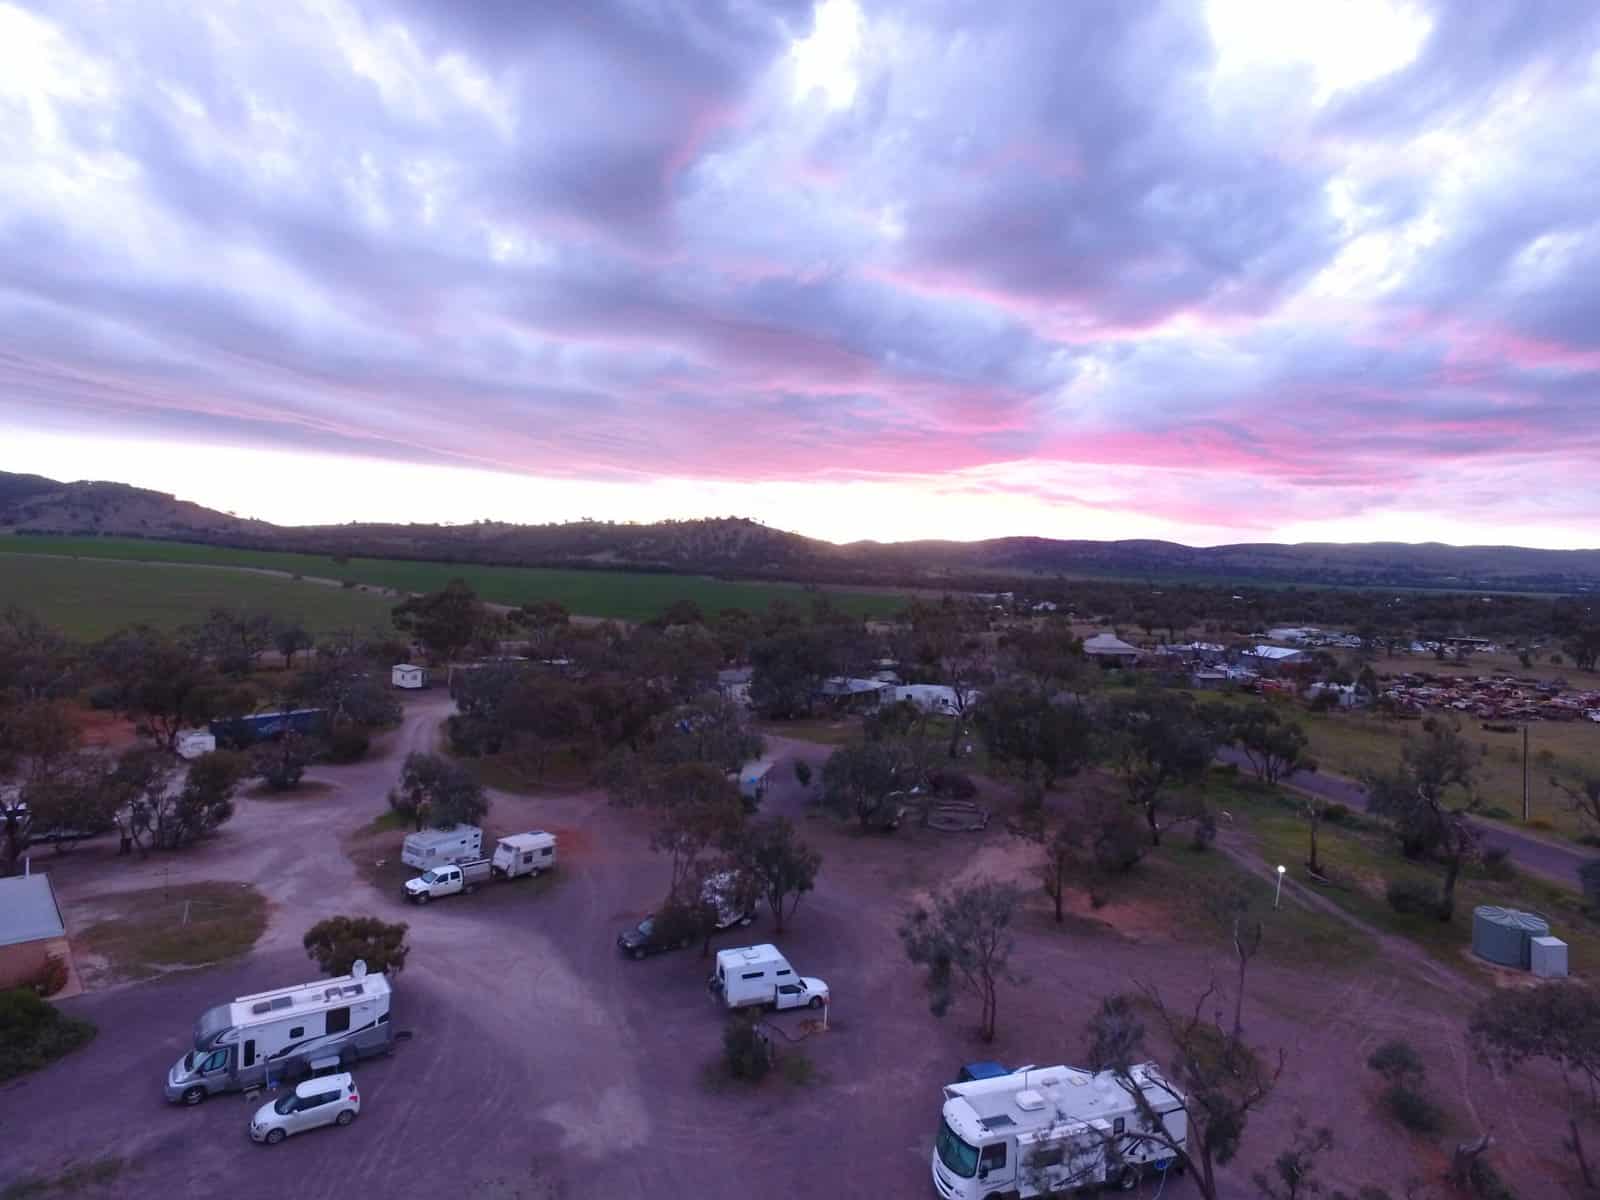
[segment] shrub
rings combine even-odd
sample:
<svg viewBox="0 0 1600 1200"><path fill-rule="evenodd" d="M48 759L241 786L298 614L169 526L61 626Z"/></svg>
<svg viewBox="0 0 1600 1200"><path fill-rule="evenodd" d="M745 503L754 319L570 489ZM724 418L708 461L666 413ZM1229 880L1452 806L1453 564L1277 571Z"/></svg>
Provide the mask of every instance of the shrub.
<svg viewBox="0 0 1600 1200"><path fill-rule="evenodd" d="M1344 804L1335 802L1326 805L1323 814L1323 820L1331 824L1342 824L1348 821L1351 815L1349 807Z"/></svg>
<svg viewBox="0 0 1600 1200"><path fill-rule="evenodd" d="M1482 866L1485 877L1499 881L1504 881L1514 878L1516 872L1514 864L1510 861L1510 847L1503 845L1486 848L1482 856Z"/></svg>
<svg viewBox="0 0 1600 1200"><path fill-rule="evenodd" d="M794 772L796 780L801 788L809 788L812 777L812 769L809 763L802 759L796 759L794 763Z"/></svg>
<svg viewBox="0 0 1600 1200"><path fill-rule="evenodd" d="M1412 1045L1403 1039L1391 1039L1379 1045L1368 1058L1367 1066L1381 1075L1387 1083L1420 1086L1425 1077L1426 1069L1421 1057Z"/></svg>
<svg viewBox="0 0 1600 1200"><path fill-rule="evenodd" d="M334 730L328 739L325 755L327 762L337 764L346 764L358 761L365 757L370 747L370 734L363 728L356 726L342 726Z"/></svg>
<svg viewBox="0 0 1600 1200"><path fill-rule="evenodd" d="M1592 847L1600 847L1600 835L1592 832L1585 832L1577 837L1576 840L1579 844Z"/></svg>
<svg viewBox="0 0 1600 1200"><path fill-rule="evenodd" d="M1468 1182L1474 1194L1482 1200L1516 1200L1515 1193L1486 1158L1480 1155L1473 1160L1468 1172Z"/></svg>
<svg viewBox="0 0 1600 1200"><path fill-rule="evenodd" d="M363 960L371 972L398 974L403 968L410 948L405 941L408 926L404 923L386 923L375 917L334 916L323 920L312 926L303 937L303 944L308 954L325 974L332 976L347 976L356 960Z"/></svg>
<svg viewBox="0 0 1600 1200"><path fill-rule="evenodd" d="M1385 1089L1382 1095L1383 1102L1392 1117L1409 1131L1416 1133L1436 1133L1443 1125L1443 1115L1440 1109L1421 1088L1404 1083L1395 1083Z"/></svg>
<svg viewBox="0 0 1600 1200"><path fill-rule="evenodd" d="M1482 811L1483 815L1490 818L1504 820L1511 819L1514 815L1511 811L1501 806L1492 805L1485 807Z"/></svg>
<svg viewBox="0 0 1600 1200"><path fill-rule="evenodd" d="M28 987L0 992L0 1082L42 1067L92 1039L96 1031L90 1022L64 1016Z"/></svg>
<svg viewBox="0 0 1600 1200"><path fill-rule="evenodd" d="M1386 892L1387 902L1398 913L1436 915L1442 906L1442 896L1438 888L1428 880L1398 879L1389 882Z"/></svg>
<svg viewBox="0 0 1600 1200"><path fill-rule="evenodd" d="M68 983L68 971L64 957L57 955L48 955L44 965L29 985L38 996L45 997L59 993Z"/></svg>
<svg viewBox="0 0 1600 1200"><path fill-rule="evenodd" d="M102 684L90 688L87 694L87 701L90 707L97 711L108 711L113 710L117 707L120 689L116 685L110 684Z"/></svg>
<svg viewBox="0 0 1600 1200"><path fill-rule="evenodd" d="M723 1066L727 1076L756 1083L766 1076L772 1065L772 1053L769 1041L756 1022L736 1015L728 1021L723 1033Z"/></svg>
<svg viewBox="0 0 1600 1200"><path fill-rule="evenodd" d="M1526 827L1530 829L1547 832L1553 830L1554 827L1552 822L1544 818L1534 818L1526 822Z"/></svg>
<svg viewBox="0 0 1600 1200"><path fill-rule="evenodd" d="M970 800L977 795L977 786L970 776L962 772L949 769L932 771L928 780L931 791L937 796L960 800Z"/></svg>

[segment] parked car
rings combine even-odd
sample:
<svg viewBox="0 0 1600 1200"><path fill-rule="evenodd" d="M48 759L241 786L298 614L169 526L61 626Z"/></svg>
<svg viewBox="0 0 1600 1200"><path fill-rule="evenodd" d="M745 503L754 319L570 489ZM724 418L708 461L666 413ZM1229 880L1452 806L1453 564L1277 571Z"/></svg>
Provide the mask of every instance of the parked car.
<svg viewBox="0 0 1600 1200"><path fill-rule="evenodd" d="M620 950L636 960L665 951L686 948L694 941L692 930L660 920L655 913L647 916L636 925L618 934L617 943Z"/></svg>
<svg viewBox="0 0 1600 1200"><path fill-rule="evenodd" d="M250 1136L255 1142L276 1145L288 1136L326 1125L348 1126L360 1112L360 1097L353 1076L348 1073L339 1073L306 1080L288 1092L258 1109L250 1124Z"/></svg>

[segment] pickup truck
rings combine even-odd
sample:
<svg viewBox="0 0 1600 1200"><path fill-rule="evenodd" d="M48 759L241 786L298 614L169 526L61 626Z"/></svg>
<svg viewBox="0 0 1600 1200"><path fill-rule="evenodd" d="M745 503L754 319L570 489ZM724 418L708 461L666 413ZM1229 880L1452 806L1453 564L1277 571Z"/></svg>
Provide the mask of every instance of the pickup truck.
<svg viewBox="0 0 1600 1200"><path fill-rule="evenodd" d="M463 893L474 893L480 884L490 880L492 864L489 858L478 858L431 868L418 877L408 880L404 885L404 898L421 905L433 899Z"/></svg>

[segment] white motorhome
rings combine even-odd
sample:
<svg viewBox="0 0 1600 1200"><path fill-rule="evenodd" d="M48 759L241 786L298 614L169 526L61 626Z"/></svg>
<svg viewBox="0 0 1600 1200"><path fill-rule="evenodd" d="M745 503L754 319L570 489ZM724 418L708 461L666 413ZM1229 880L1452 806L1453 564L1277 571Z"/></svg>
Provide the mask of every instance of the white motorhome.
<svg viewBox="0 0 1600 1200"><path fill-rule="evenodd" d="M477 826L458 825L448 830L429 830L407 835L402 846L402 863L423 870L436 866L481 857L482 831Z"/></svg>
<svg viewBox="0 0 1600 1200"><path fill-rule="evenodd" d="M328 1059L346 1068L359 1059L387 1052L393 1043L390 1016L391 988L386 976L366 973L366 965L358 960L349 976L321 980L246 996L207 1010L195 1024L192 1050L177 1061L169 1071L164 1088L167 1100L193 1105L218 1092L249 1088L309 1072L313 1063Z"/></svg>
<svg viewBox="0 0 1600 1200"><path fill-rule="evenodd" d="M542 829L500 838L495 847L492 857L492 870L496 878L509 879L525 876L535 876L556 866L556 837Z"/></svg>
<svg viewBox="0 0 1600 1200"><path fill-rule="evenodd" d="M1058 1065L946 1086L940 1126L932 1155L931 1170L936 1191L947 1200L981 1200L996 1195L1038 1197L1109 1184L1130 1189L1149 1171L1170 1169L1175 1157L1170 1147L1141 1135L1154 1127L1146 1125L1136 1096L1111 1072L1094 1073ZM1154 1062L1131 1068L1130 1079L1161 1123L1163 1136L1186 1148L1187 1118L1183 1095L1163 1078Z"/></svg>
<svg viewBox="0 0 1600 1200"><path fill-rule="evenodd" d="M820 1008L830 1000L828 986L820 979L799 976L773 944L720 950L708 985L729 1009L752 1006L769 1006L780 1010L801 1007Z"/></svg>

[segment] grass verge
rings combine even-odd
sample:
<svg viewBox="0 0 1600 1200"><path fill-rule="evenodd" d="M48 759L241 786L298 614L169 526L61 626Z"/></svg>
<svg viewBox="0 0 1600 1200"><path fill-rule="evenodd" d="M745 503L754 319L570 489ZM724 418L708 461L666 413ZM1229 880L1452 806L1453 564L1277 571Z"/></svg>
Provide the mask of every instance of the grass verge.
<svg viewBox="0 0 1600 1200"><path fill-rule="evenodd" d="M168 969L210 964L248 952L267 928L267 900L251 885L232 882L209 881L114 894L92 900L93 908L111 915L88 926L75 942L108 963L112 974L128 978L145 978Z"/></svg>
<svg viewBox="0 0 1600 1200"><path fill-rule="evenodd" d="M108 1187L120 1177L128 1165L123 1156L109 1155L82 1163L71 1163L53 1177L29 1176L13 1182L0 1192L0 1200L41 1200L46 1197L78 1195L87 1189Z"/></svg>

